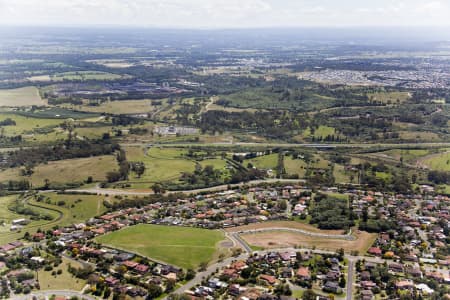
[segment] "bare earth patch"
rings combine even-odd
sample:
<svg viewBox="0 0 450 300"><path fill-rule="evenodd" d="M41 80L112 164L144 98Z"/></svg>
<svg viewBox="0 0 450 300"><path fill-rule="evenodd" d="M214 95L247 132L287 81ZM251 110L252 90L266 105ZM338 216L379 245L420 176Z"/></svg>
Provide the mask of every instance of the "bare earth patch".
<svg viewBox="0 0 450 300"><path fill-rule="evenodd" d="M351 241L345 240L309 236L299 233L279 231L274 231L272 232L266 232L246 234L242 234L241 236L249 245L265 248L272 248L303 247L308 248L315 247L318 249L333 251L342 248L347 252L354 251L359 251L359 253L365 253L376 237L376 234L372 234L365 232L359 232L355 234L356 240Z"/></svg>
<svg viewBox="0 0 450 300"><path fill-rule="evenodd" d="M326 234L333 234L335 235L340 234L344 234L344 230L322 230L315 227L311 225L293 221L269 221L271 222L257 223L225 229L229 232L235 232L251 230L269 228L290 228L299 229L312 232Z"/></svg>

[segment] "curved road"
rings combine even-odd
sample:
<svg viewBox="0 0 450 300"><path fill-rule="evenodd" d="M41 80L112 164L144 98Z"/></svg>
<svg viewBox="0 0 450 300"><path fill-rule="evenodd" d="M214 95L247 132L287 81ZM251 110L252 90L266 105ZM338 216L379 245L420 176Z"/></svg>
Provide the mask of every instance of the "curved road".
<svg viewBox="0 0 450 300"><path fill-rule="evenodd" d="M334 238L347 239L354 236L344 235L329 235L317 233L314 233L298 229L282 228L266 228L259 230L251 230L235 232L225 232L225 236L231 240L235 247L240 247L246 252L237 257L232 257L220 262L211 265L204 271L197 273L194 279L190 281L173 292L176 294L180 294L194 287L202 282L204 278L211 276L218 268L221 269L231 264L235 260L245 260L254 252L260 253L261 254L271 252L294 251L296 252L301 251L310 251L321 254L332 254L336 252L322 250L300 249L290 248L272 249L260 251L254 251L251 248L239 235L243 233L250 233L268 231L285 230L297 232L309 235L315 235L327 238ZM356 257L345 255L349 262L348 269L346 296L346 300L351 300L353 293L354 264L355 260L363 257Z"/></svg>
<svg viewBox="0 0 450 300"><path fill-rule="evenodd" d="M241 231L237 232L237 234L247 234L264 232L279 231L287 231L291 232L298 233L309 236L326 238L333 239L354 240L355 240L355 237L350 234L342 235L337 235L320 233L312 232L300 229L291 228L283 227L271 227L267 228L264 228L256 229Z"/></svg>
<svg viewBox="0 0 450 300"><path fill-rule="evenodd" d="M30 300L34 296L41 298L49 299L54 295L69 297L69 298L75 296L81 299L93 300L97 299L89 295L84 294L78 291L68 290L49 290L47 291L34 291L32 292L28 295L15 295L10 298L10 299L19 300Z"/></svg>

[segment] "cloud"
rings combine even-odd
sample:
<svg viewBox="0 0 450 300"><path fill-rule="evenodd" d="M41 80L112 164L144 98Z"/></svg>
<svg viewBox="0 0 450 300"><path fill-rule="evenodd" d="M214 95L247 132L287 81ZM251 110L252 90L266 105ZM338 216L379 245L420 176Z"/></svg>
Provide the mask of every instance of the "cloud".
<svg viewBox="0 0 450 300"><path fill-rule="evenodd" d="M390 0L367 1L353 0L190 0L46 0L0 0L0 24L78 25L91 25L100 24L195 28L200 27L252 27L297 26L366 26L389 25L450 25L450 4L443 1L411 0L406 1Z"/></svg>

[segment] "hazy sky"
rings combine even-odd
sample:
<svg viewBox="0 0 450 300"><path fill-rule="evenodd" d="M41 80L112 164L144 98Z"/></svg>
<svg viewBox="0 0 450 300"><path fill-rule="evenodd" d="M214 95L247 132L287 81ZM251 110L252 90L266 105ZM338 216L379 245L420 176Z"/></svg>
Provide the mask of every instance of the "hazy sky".
<svg viewBox="0 0 450 300"><path fill-rule="evenodd" d="M450 0L444 0L0 0L0 24L41 25L117 25L162 27L205 28L268 27L304 27L373 26L450 26Z"/></svg>

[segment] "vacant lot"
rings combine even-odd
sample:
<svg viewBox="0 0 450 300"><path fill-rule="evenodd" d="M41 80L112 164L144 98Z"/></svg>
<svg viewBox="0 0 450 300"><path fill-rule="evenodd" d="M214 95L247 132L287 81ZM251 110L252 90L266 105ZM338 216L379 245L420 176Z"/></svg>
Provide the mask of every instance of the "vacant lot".
<svg viewBox="0 0 450 300"><path fill-rule="evenodd" d="M137 225L120 230L97 238L97 241L103 244L135 252L153 259L159 260L185 268L195 268L202 262L207 262L211 260L217 250L218 243L225 238L220 231L209 230L196 228L150 225Z"/></svg>
<svg viewBox="0 0 450 300"><path fill-rule="evenodd" d="M311 225L293 221L269 221L271 222L257 223L235 227L227 229L226 231L231 232L235 232L251 230L255 229L276 228L288 228L299 229L303 230L317 233L330 234L344 234L344 230L322 230L315 227Z"/></svg>
<svg viewBox="0 0 450 300"><path fill-rule="evenodd" d="M364 232L355 234L356 236L356 240L350 241L339 239L335 239L320 237L309 236L304 234L284 231L274 231L272 232L264 232L252 234L243 234L242 237L246 242L253 246L265 248L303 247L310 248L315 247L319 249L334 251L341 248L348 252L355 250L359 251L359 253L365 253L376 238L376 234L371 234Z"/></svg>
<svg viewBox="0 0 450 300"><path fill-rule="evenodd" d="M49 162L48 164L40 164L34 168L34 173L30 176L21 176L20 172L21 168L13 168L0 171L0 182L4 182L10 180L16 180L25 179L31 181L34 187L43 186L44 184L44 180L47 179L52 183L60 183L80 182L86 180L88 176L92 176L94 181L102 181L106 179L106 173L117 169L117 163L113 155L106 155L108 156L103 156L65 160Z"/></svg>
<svg viewBox="0 0 450 300"><path fill-rule="evenodd" d="M44 269L39 270L38 273L40 286L40 290L71 290L80 291L85 285L86 281L75 277L67 271L69 264L73 267L79 268L83 266L76 262L63 257L62 262L58 267L54 268L54 271L60 270L63 272L59 275L51 275L52 271L44 271Z"/></svg>
<svg viewBox="0 0 450 300"><path fill-rule="evenodd" d="M252 246L262 248L279 248L301 246L309 248L314 247L325 250L335 250L343 247L345 251L357 250L362 254L371 246L377 234L371 234L364 232L358 232L353 234L357 239L353 241L310 236L304 234L279 230L281 231L277 231L243 234L242 237L246 242ZM234 232L247 231L256 229L279 228L288 228L299 229L315 233L334 235L344 234L344 230L321 230L311 225L293 221L274 221L270 222L258 223L227 229L228 232Z"/></svg>
<svg viewBox="0 0 450 300"><path fill-rule="evenodd" d="M46 102L42 100L36 87L24 87L24 88L1 90L0 88L0 106L7 106L11 107L28 106L35 105L39 106L46 105Z"/></svg>

